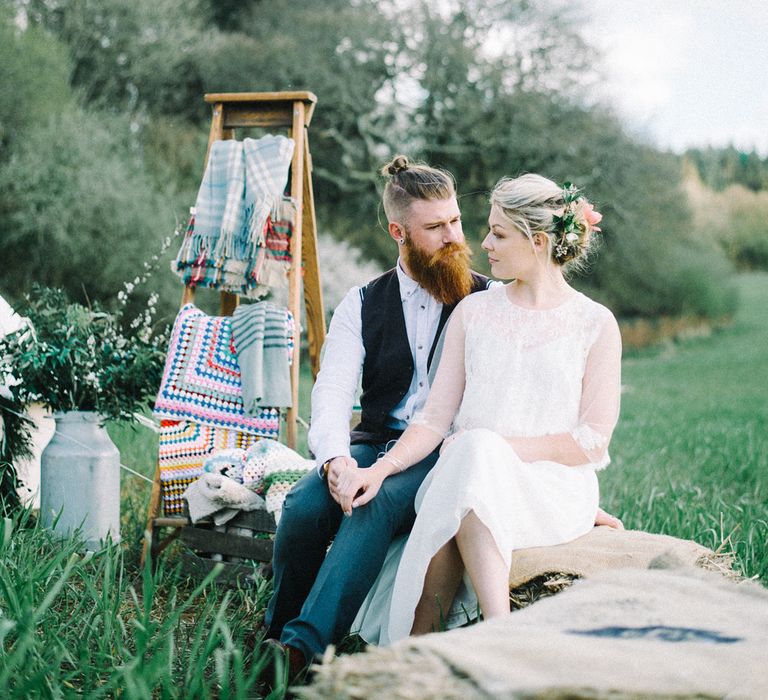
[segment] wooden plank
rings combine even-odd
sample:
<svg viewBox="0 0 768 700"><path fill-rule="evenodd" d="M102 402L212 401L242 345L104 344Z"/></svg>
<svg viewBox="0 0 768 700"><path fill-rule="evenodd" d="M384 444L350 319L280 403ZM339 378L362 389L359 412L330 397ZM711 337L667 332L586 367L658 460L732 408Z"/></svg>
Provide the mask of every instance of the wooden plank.
<svg viewBox="0 0 768 700"><path fill-rule="evenodd" d="M217 102L213 105L212 112L212 117L210 130L203 168L203 173L207 165L211 148L213 143L218 140L222 140L224 135L223 121L224 107L221 102Z"/></svg>
<svg viewBox="0 0 768 700"><path fill-rule="evenodd" d="M232 526L245 527L255 531L274 533L276 530L276 524L273 515L265 510L256 510L252 511L242 511L226 524ZM171 527L178 528L193 525L186 515L181 516L155 517L154 522L155 526L160 527ZM196 526L213 526L213 521L207 518L197 521Z"/></svg>
<svg viewBox="0 0 768 700"><path fill-rule="evenodd" d="M294 150L291 168L291 196L295 199L298 213L303 211L303 183L305 163L305 149L304 145L305 135L305 104L297 100L293 106L293 121L291 135L294 141ZM292 264L289 273L288 307L293 315L298 329L301 321L300 304L302 281L302 216L298 216L295 223L291 243ZM291 374L292 406L286 410L286 444L294 450L297 444L297 424L299 393L300 342L295 342L294 360L291 366Z"/></svg>
<svg viewBox="0 0 768 700"><path fill-rule="evenodd" d="M268 512L264 510L255 510L253 511L242 511L226 524L229 526L245 527L258 532L267 532L274 533L276 530L276 525L274 517Z"/></svg>
<svg viewBox="0 0 768 700"><path fill-rule="evenodd" d="M220 294L220 303L219 314L222 316L232 316L239 304L239 295L226 291L222 291Z"/></svg>
<svg viewBox="0 0 768 700"><path fill-rule="evenodd" d="M203 96L206 103L227 102L263 102L286 101L303 101L313 103L317 103L317 98L315 94L309 91L273 91L269 92L247 92L225 93L208 93Z"/></svg>
<svg viewBox="0 0 768 700"><path fill-rule="evenodd" d="M320 355L326 332L324 307L322 297L320 269L317 245L317 230L311 174L312 165L309 147L308 134L305 134L304 145L304 158L305 162L303 182L303 202L302 257L304 272L304 294L308 345L312 374L316 379L320 366Z"/></svg>
<svg viewBox="0 0 768 700"><path fill-rule="evenodd" d="M180 306L182 307L187 304L194 303L195 297L195 288L187 285L185 285L182 297Z"/></svg>
<svg viewBox="0 0 768 700"><path fill-rule="evenodd" d="M188 518L184 516L172 516L168 517L157 517L154 521L155 526L160 527L183 527L190 524L190 522Z"/></svg>
<svg viewBox="0 0 768 700"><path fill-rule="evenodd" d="M271 567L267 564L238 563L219 561L202 557L188 551L183 551L181 555L183 570L196 578L203 578L214 569L217 564L221 564L223 568L219 576L215 579L216 583L235 586L239 583L243 583L245 579L252 579L257 577L268 578L271 574Z"/></svg>
<svg viewBox="0 0 768 700"><path fill-rule="evenodd" d="M158 557L168 546L178 538L182 530L179 528L174 529L171 534L162 539L160 537L160 532L161 528L157 527L153 527L152 536L152 546L153 568Z"/></svg>
<svg viewBox="0 0 768 700"><path fill-rule="evenodd" d="M270 561L272 556L273 544L270 539L258 539L226 532L222 532L190 526L181 530L180 538L189 547L196 550L209 553L217 553L227 556L232 556L259 561Z"/></svg>
<svg viewBox="0 0 768 700"><path fill-rule="evenodd" d="M161 486L159 461L157 461L151 490L147 516L147 521L140 559L140 565L142 568L153 545L154 533L153 523L159 513L161 500Z"/></svg>
<svg viewBox="0 0 768 700"><path fill-rule="evenodd" d="M293 101L284 101L263 107L250 103L226 103L224 122L225 127L231 128L254 127L275 128L289 127L292 123Z"/></svg>
<svg viewBox="0 0 768 700"><path fill-rule="evenodd" d="M221 103L227 105L225 117L225 126L230 128L241 127L269 127L290 126L292 122L291 117L294 103L300 100L305 106L304 125L309 125L318 98L311 92L298 91L292 92L245 93L218 93L205 95L205 101L212 104Z"/></svg>

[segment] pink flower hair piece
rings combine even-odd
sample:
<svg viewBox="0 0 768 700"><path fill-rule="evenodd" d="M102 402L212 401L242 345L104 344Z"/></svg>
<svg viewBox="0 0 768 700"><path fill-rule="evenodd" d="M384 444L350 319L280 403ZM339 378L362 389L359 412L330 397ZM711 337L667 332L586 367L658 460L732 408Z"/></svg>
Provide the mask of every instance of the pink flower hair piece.
<svg viewBox="0 0 768 700"><path fill-rule="evenodd" d="M601 213L595 210L592 204L586 201L583 208L585 218L592 230L598 231L602 230L596 226L603 218Z"/></svg>

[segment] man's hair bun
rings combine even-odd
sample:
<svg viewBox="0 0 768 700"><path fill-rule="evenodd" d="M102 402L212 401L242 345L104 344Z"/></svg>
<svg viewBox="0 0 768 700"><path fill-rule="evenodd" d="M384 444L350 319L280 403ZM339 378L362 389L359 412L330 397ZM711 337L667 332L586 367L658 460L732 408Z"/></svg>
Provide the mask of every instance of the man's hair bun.
<svg viewBox="0 0 768 700"><path fill-rule="evenodd" d="M408 169L410 165L410 163L407 157L403 155L396 155L392 161L385 165L382 169L381 174L385 176L393 176Z"/></svg>
<svg viewBox="0 0 768 700"><path fill-rule="evenodd" d="M433 168L421 162L409 160L406 155L396 155L391 161L382 167L380 173L386 180L383 195L383 205L388 221L402 223L407 222L410 208L414 200L443 200L455 196L455 185L451 173L438 168Z"/></svg>

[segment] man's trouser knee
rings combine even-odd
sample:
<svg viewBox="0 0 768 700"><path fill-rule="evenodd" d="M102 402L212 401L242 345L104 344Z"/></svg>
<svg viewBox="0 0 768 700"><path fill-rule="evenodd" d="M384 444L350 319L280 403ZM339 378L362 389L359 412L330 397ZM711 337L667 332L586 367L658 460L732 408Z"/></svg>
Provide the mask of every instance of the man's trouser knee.
<svg viewBox="0 0 768 700"><path fill-rule="evenodd" d="M380 570L390 543L394 537L411 529L415 515L413 504L415 495L424 478L437 459L437 452L406 471L387 477L376 497L368 504L354 510L351 516L341 516L333 544L321 562L299 613L293 619L285 620L281 640L302 650L307 659L322 652L329 643L338 642L347 631L358 610ZM283 571L283 581L275 581L277 597L278 587L286 585ZM272 616L272 628L275 628L276 617ZM299 556L305 566L308 561ZM378 450L374 450L374 460Z"/></svg>

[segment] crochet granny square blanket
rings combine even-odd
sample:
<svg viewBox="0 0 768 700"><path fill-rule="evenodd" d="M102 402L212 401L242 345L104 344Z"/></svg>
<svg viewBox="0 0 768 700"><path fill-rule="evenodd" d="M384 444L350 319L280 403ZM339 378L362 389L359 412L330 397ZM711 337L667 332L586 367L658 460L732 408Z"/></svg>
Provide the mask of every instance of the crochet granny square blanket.
<svg viewBox="0 0 768 700"><path fill-rule="evenodd" d="M182 496L188 486L198 479L203 472L205 462L213 455L221 451L238 448L244 450L252 446L262 438L257 435L232 429L211 426L189 421L161 420L159 441L159 468L164 510L166 515L181 514L184 510Z"/></svg>
<svg viewBox="0 0 768 700"><path fill-rule="evenodd" d="M244 409L240 368L232 337L231 317L209 316L193 305L189 303L181 309L174 323L162 381L154 408L154 416L162 420L190 420L204 425L232 429L259 436L277 438L279 431L279 411L275 408L264 407L255 415L248 415ZM292 355L292 342L286 350ZM286 318L293 324L289 313Z"/></svg>

